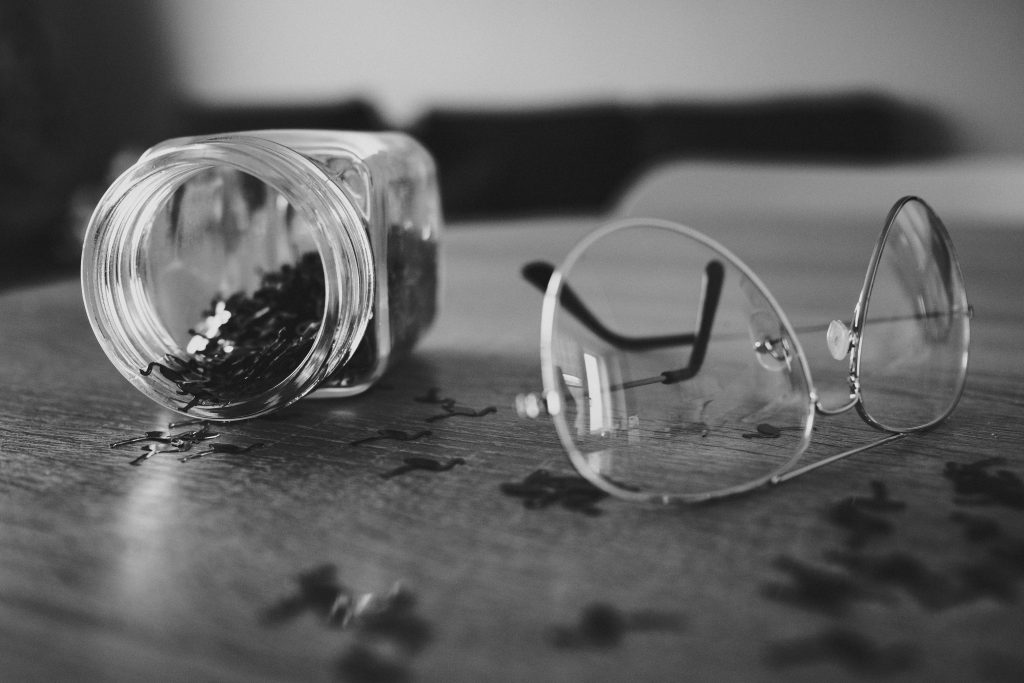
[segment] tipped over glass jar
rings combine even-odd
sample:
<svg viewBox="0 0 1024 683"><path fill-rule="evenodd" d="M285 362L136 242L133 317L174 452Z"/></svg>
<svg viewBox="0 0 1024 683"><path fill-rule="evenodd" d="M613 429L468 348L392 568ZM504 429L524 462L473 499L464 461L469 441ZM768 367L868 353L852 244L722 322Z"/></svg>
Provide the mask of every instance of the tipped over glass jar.
<svg viewBox="0 0 1024 683"><path fill-rule="evenodd" d="M82 266L83 295L90 323L109 360L135 387L163 406L204 420L250 419L290 404L304 396L351 396L366 390L413 347L434 320L438 303L441 214L435 167L427 150L405 134L293 130L272 130L172 139L150 149L110 186L96 207L85 235Z"/></svg>

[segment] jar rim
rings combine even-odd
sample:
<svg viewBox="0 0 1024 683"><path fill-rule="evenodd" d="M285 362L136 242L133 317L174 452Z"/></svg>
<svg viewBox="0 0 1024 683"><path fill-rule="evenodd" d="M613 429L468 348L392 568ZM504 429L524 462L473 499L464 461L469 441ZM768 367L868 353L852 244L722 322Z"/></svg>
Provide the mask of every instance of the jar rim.
<svg viewBox="0 0 1024 683"><path fill-rule="evenodd" d="M231 134L170 140L150 149L111 185L96 207L85 235L82 259L82 288L88 319L102 348L115 367L139 390L162 405L183 413L184 403L176 385L161 378L141 376L140 370L163 356L153 357L153 347L169 345L151 299L139 285L138 278L146 236L153 226L153 217L167 202L174 190L194 175L209 168L227 167L249 174L280 193L311 229L311 235L324 267L325 292L322 323L304 360L277 384L227 404L193 406L187 414L205 419L229 420L253 418L289 404L308 394L354 352L370 321L375 283L372 252L365 219L350 199L315 161L291 148L255 133Z"/></svg>

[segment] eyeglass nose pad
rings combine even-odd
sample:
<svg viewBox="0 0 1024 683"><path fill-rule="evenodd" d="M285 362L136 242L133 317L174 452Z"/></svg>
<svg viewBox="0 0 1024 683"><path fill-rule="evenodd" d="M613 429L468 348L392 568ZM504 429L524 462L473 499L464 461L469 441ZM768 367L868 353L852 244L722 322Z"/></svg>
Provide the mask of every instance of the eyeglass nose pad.
<svg viewBox="0 0 1024 683"><path fill-rule="evenodd" d="M845 358L851 349L852 345L852 335L850 330L846 324L838 320L832 320L829 325L826 334L826 342L831 356L836 360L841 360Z"/></svg>

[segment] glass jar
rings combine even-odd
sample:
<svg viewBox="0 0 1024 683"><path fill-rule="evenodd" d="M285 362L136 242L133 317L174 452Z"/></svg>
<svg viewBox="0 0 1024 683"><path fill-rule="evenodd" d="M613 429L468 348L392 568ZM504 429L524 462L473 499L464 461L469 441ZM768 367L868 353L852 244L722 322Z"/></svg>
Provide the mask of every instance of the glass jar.
<svg viewBox="0 0 1024 683"><path fill-rule="evenodd" d="M109 187L93 213L83 244L82 291L91 326L110 361L137 389L164 406L202 419L225 420L251 418L290 404L313 391L319 396L351 396L366 390L397 360L409 352L436 316L439 279L440 204L433 160L422 146L404 134L292 130L273 130L173 139L151 148Z"/></svg>

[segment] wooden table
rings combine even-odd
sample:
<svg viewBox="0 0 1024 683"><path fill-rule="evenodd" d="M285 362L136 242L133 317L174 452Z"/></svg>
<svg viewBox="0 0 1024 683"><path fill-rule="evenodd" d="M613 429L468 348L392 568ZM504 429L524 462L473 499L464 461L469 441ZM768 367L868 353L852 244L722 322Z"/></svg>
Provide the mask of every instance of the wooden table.
<svg viewBox="0 0 1024 683"><path fill-rule="evenodd" d="M131 468L135 450L109 448L116 439L164 428L174 417L131 388L104 358L88 327L76 280L11 292L0 297L0 679L7 681L255 681L856 680L883 674L894 680L1023 680L1024 667L1024 502L1008 477L1024 477L1024 366L1019 348L1024 335L1024 232L999 225L950 224L975 308L973 353L966 395L952 419L934 431L864 453L781 486L712 505L658 509L604 498L591 507L530 506L501 490L540 468L572 475L549 421L520 419L513 408L515 394L539 388L539 295L517 274L520 264L538 257L556 261L597 219L557 218L450 228L445 241L447 273L443 315L421 348L368 395L341 401L306 400L271 417L222 428L231 442L267 444L246 454L219 454L185 463L165 454ZM794 320L849 316L886 206L855 215L784 217L713 211L689 221L728 245L758 271ZM982 475L1006 469L1007 495L957 494L944 469L994 457L1006 460L974 467ZM853 415L820 430L819 455L850 435L873 436ZM451 470L384 477L408 457L462 458ZM344 615L371 593L380 611L342 625ZM425 431L429 437L358 442L384 430ZM482 413L440 419L442 396ZM857 512L863 500L888 503ZM842 380L823 371L818 383Z"/></svg>

